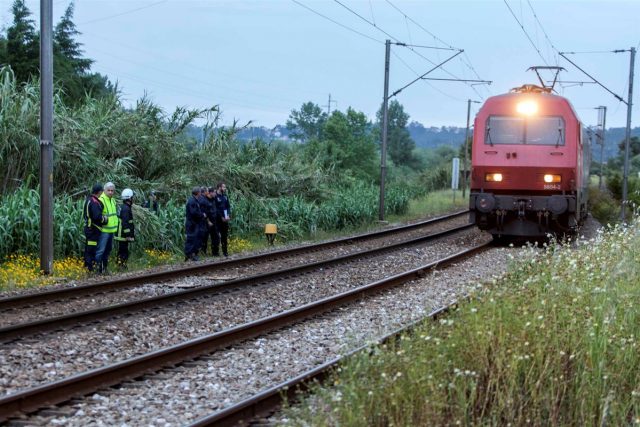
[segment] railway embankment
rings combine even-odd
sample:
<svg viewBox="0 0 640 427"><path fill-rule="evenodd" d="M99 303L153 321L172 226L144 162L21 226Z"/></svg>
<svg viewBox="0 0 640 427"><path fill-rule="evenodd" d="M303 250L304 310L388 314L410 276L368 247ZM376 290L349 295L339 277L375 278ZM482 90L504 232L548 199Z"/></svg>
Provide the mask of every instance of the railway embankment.
<svg viewBox="0 0 640 427"><path fill-rule="evenodd" d="M288 408L278 416L278 423L289 425L481 425L485 424L542 425L640 425L640 286L640 220L630 224L588 234L570 245L548 244L543 249L525 248L526 257L506 253L511 265L506 274L475 291L468 300L437 321L427 321L395 342L356 355L334 372L333 376L300 404Z"/></svg>

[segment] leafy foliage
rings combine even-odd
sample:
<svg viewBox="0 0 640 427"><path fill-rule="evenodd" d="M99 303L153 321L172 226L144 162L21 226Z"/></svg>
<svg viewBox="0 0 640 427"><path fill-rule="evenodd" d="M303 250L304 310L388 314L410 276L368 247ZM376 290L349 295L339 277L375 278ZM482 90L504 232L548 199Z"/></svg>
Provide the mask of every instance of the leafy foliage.
<svg viewBox="0 0 640 427"><path fill-rule="evenodd" d="M321 141L317 139L308 143L306 148L307 156L318 161L325 170L332 170L343 179L350 177L358 180L373 181L376 173L376 146L369 128L369 122L364 114L348 108L346 114L335 110L325 124L323 133L324 137Z"/></svg>
<svg viewBox="0 0 640 427"><path fill-rule="evenodd" d="M66 103L77 104L86 101L85 96L99 97L107 95L115 90L107 79L98 73L90 73L90 67L93 61L82 57L81 44L74 39L80 34L73 22L74 1L68 5L63 16L56 26L53 34L54 72L55 83L61 88L61 95ZM0 35L0 64L10 66L13 70L18 83L25 83L39 76L39 34L36 30L35 24L27 7L24 0L14 0L12 8L13 22L6 32L6 38Z"/></svg>
<svg viewBox="0 0 640 427"><path fill-rule="evenodd" d="M388 152L389 156L396 165L405 165L415 169L420 168L420 163L414 152L416 145L409 133L407 127L409 116L404 110L403 106L396 100L392 100L389 104L388 109L388 132L387 130ZM382 107L377 113L377 129L378 135L381 135L382 124L383 120L383 114Z"/></svg>
<svg viewBox="0 0 640 427"><path fill-rule="evenodd" d="M36 31L34 22L24 0L14 0L12 7L13 19L13 23L7 30L6 57L7 61L12 67L19 81L27 81L37 74L39 70L39 37Z"/></svg>
<svg viewBox="0 0 640 427"><path fill-rule="evenodd" d="M327 119L327 114L322 111L318 105L311 102L307 102L302 105L300 110L292 110L290 117L287 121L286 125L288 130L292 131L291 136L295 139L305 142L315 139L321 139L324 125Z"/></svg>

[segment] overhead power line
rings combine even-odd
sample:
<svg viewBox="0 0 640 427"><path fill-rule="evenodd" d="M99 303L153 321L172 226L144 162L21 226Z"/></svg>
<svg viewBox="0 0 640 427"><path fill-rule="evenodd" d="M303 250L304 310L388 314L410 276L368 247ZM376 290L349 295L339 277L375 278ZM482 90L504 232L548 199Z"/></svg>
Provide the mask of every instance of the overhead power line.
<svg viewBox="0 0 640 427"><path fill-rule="evenodd" d="M566 54L570 54L574 52L558 52L562 57L573 65L579 70L587 76L593 80L593 81L615 97L615 98L626 104L628 103L620 96L616 94L605 86L592 76L580 67L574 62L567 58ZM617 53L624 52L624 49L619 51L611 51L608 53Z"/></svg>
<svg viewBox="0 0 640 427"><path fill-rule="evenodd" d="M390 34L374 23L365 18L350 8L340 1L338 0L334 0L334 1L365 22L370 25L377 29L383 33L388 37L392 39L397 42L400 42L400 40Z"/></svg>
<svg viewBox="0 0 640 427"><path fill-rule="evenodd" d="M79 25L84 25L111 19L117 17L125 15L156 6L163 3L165 3L169 0L164 0L134 9L133 9L117 14L108 16L101 18L96 19L79 23Z"/></svg>
<svg viewBox="0 0 640 427"><path fill-rule="evenodd" d="M411 47L406 44L402 42L396 37L390 34L379 26L363 17L352 9L347 6L339 0L334 0L334 1L353 14L363 21L372 26L383 33L387 36L395 41L397 45L408 47L411 51L431 64L435 66L439 65L433 61ZM444 72L453 77L457 79L462 80L457 76L449 71L443 68L441 68ZM456 48L450 47L444 50L456 50L460 53L464 52L464 50ZM480 97L481 95L472 87Z"/></svg>
<svg viewBox="0 0 640 427"><path fill-rule="evenodd" d="M560 51L555 47L555 46L549 37L543 26L536 13L530 1L531 0L527 0L527 2L529 6L536 21L540 27L546 39L552 48L556 53ZM559 62L556 56L556 66Z"/></svg>
<svg viewBox="0 0 640 427"><path fill-rule="evenodd" d="M295 3L302 7L323 18L328 20L333 23L341 27L368 39L381 44L384 44L384 42L376 39L363 33L345 25L321 13L302 3L297 0L291 0Z"/></svg>
<svg viewBox="0 0 640 427"><path fill-rule="evenodd" d="M437 64L432 68L418 77L401 88L393 92L389 97L393 97L400 93L403 90L417 81L421 79L426 76L426 75L439 68L443 65L462 53L464 52L461 50L456 53L440 63L441 64ZM459 80L461 79L457 79L455 80Z"/></svg>
<svg viewBox="0 0 640 427"><path fill-rule="evenodd" d="M547 66L549 65L537 46L531 38L526 30L523 25L517 17L514 12L510 6L507 2L507 0L503 0L505 4L509 10L511 14L521 28L527 38L540 57Z"/></svg>
<svg viewBox="0 0 640 427"><path fill-rule="evenodd" d="M389 5L404 17L405 22L410 21L419 28L423 30L425 33L434 38L434 40L438 41L451 49L457 49L449 43L443 40L427 29L418 22L410 17L402 10L394 4L389 0L385 0ZM465 51L463 56L467 59L466 63L461 57L459 58L462 63L473 72L478 79L481 79L471 63L470 58ZM476 94L482 99L484 98L476 89L473 85L469 85ZM407 28L408 30L408 23Z"/></svg>
<svg viewBox="0 0 640 427"><path fill-rule="evenodd" d="M463 102L464 100L460 98L454 96L443 91L436 86L432 84L427 81L423 80L425 84L429 85L431 88L445 96L449 98L454 100ZM400 56L395 52L391 51L392 54L407 68L417 76L421 75L415 70Z"/></svg>
<svg viewBox="0 0 640 427"><path fill-rule="evenodd" d="M458 49L446 42L439 38L434 34L425 28L420 24L407 15L390 1L386 0L387 3L397 11L405 17L405 19L410 21L420 28L435 39L452 49Z"/></svg>

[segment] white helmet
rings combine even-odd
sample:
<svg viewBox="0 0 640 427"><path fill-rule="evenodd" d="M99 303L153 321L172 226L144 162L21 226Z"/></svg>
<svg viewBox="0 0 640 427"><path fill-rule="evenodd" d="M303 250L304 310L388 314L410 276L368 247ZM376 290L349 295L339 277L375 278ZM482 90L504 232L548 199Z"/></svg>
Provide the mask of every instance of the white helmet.
<svg viewBox="0 0 640 427"><path fill-rule="evenodd" d="M122 192L121 196L122 200L126 200L131 199L134 195L133 191L131 189L127 188L125 188Z"/></svg>

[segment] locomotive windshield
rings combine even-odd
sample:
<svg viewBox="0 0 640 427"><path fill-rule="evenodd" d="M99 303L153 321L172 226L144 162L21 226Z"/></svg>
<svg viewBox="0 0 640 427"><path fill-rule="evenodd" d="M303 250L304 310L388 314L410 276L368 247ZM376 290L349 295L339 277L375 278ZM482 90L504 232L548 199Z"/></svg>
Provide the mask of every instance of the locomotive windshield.
<svg viewBox="0 0 640 427"><path fill-rule="evenodd" d="M485 133L485 144L493 145L496 144L515 144L548 145L561 146L565 144L565 124L562 117L526 117L528 118L509 116L490 116L487 121L487 125Z"/></svg>

